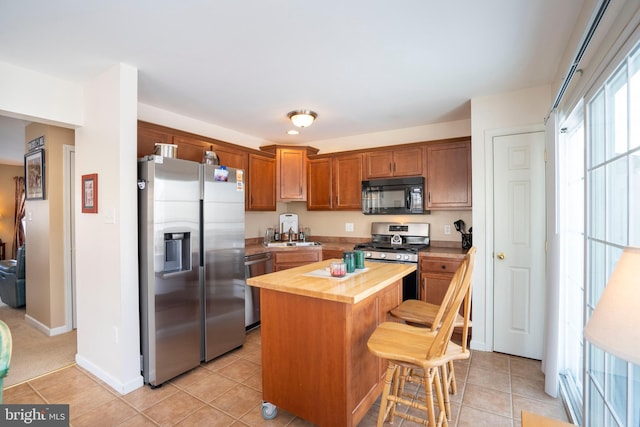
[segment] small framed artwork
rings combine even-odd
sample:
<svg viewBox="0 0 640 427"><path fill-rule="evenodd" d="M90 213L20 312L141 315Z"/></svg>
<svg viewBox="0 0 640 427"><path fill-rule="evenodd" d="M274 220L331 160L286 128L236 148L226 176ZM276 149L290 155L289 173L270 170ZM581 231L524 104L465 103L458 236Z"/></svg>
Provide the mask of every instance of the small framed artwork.
<svg viewBox="0 0 640 427"><path fill-rule="evenodd" d="M82 213L98 213L98 174L89 174L87 175L82 175Z"/></svg>
<svg viewBox="0 0 640 427"><path fill-rule="evenodd" d="M25 178L25 194L27 200L41 200L45 199L45 159L44 148L25 154L24 172Z"/></svg>

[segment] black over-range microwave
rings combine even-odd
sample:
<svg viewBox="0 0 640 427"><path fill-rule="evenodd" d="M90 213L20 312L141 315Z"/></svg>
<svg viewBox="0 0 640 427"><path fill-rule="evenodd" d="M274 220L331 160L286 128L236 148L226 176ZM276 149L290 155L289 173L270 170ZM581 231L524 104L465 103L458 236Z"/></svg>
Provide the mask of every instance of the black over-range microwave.
<svg viewBox="0 0 640 427"><path fill-rule="evenodd" d="M362 212L365 214L392 214L396 215L405 214L424 214L424 177L411 177L409 178L396 178L362 181Z"/></svg>

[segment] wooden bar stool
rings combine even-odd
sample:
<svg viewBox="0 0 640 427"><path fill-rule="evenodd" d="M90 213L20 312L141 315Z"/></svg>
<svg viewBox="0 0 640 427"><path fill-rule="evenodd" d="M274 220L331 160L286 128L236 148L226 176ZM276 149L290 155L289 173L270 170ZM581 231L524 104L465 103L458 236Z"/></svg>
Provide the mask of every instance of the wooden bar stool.
<svg viewBox="0 0 640 427"><path fill-rule="evenodd" d="M447 418L451 420L451 411L449 394L457 394L457 386L453 360L469 359L470 353L467 348L468 334L468 329L471 325L470 317L471 299L471 286L469 286L463 302L463 316L456 312L453 327L462 329L462 341L460 347L455 343L451 349L458 349L457 356L454 351L450 351L452 359L442 367L440 374L444 392L444 400ZM390 312L393 316L402 320L411 325L417 325L429 327L432 332L437 331L440 326L444 312L447 307L444 303L439 305L419 300L406 300ZM468 250L466 257L467 263L464 274L471 280L477 248L473 247ZM442 301L451 300L451 295L455 290L455 283L452 281Z"/></svg>
<svg viewBox="0 0 640 427"><path fill-rule="evenodd" d="M385 322L379 325L371 336L367 344L370 351L377 356L389 360L386 374L377 426L381 427L388 416L390 423L395 416L426 425L439 427L448 425L440 374L442 368L460 354L460 347L450 342L454 321L470 286L470 275L465 274L469 260L468 255L454 275L452 282L454 290L445 296L443 314L437 331L394 322ZM409 399L403 394L405 381L422 383L425 390L425 403L420 403ZM426 418L422 419L405 413L395 411L398 402L426 412ZM438 406L438 412L436 415L433 395L434 389Z"/></svg>

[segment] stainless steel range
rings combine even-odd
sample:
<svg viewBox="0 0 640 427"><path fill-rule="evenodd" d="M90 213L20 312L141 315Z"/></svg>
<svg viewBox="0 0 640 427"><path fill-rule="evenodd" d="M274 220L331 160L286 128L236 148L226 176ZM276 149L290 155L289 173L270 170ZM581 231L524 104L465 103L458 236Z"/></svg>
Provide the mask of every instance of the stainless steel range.
<svg viewBox="0 0 640 427"><path fill-rule="evenodd" d="M418 251L430 245L430 223L406 223L384 222L373 222L371 226L371 241L356 245L354 249L364 251L366 261L381 262L418 263ZM419 275L417 271L403 278L403 299L418 299Z"/></svg>

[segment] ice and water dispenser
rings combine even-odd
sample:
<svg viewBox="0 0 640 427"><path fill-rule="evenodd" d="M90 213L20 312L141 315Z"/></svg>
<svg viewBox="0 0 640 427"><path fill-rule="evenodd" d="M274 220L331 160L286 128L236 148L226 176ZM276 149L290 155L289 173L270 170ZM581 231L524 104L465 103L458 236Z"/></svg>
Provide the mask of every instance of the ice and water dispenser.
<svg viewBox="0 0 640 427"><path fill-rule="evenodd" d="M163 271L167 273L191 270L191 257L190 232L185 232L183 233L165 233L164 236L165 251L164 262L164 267Z"/></svg>

